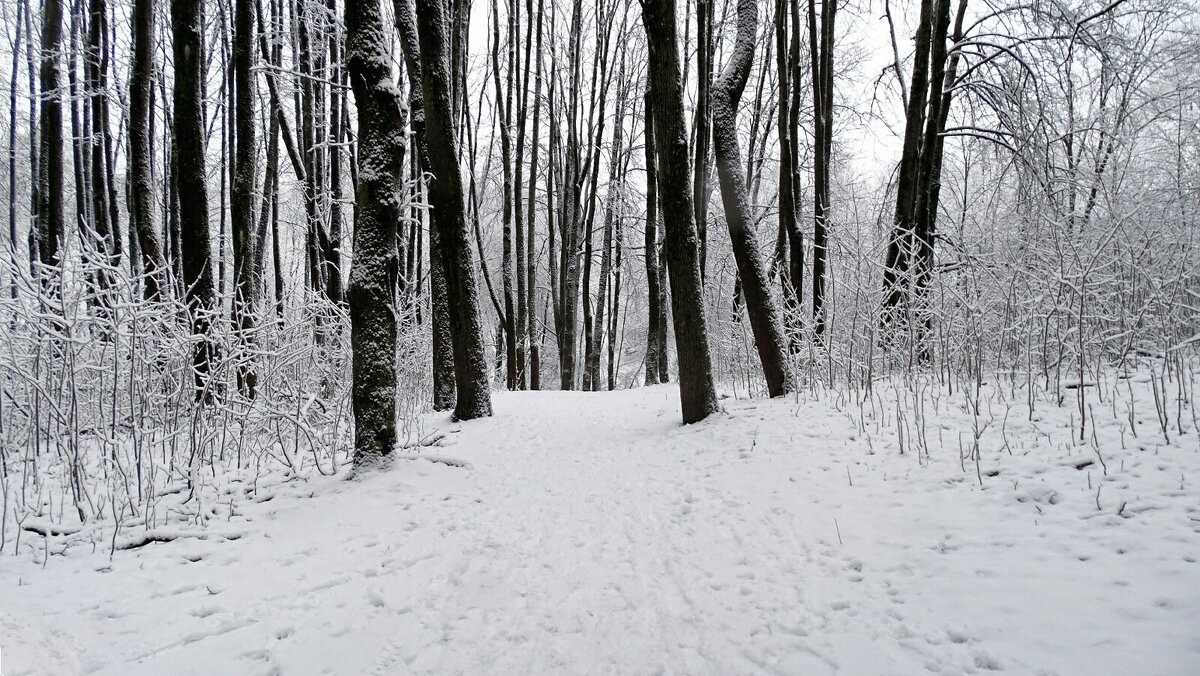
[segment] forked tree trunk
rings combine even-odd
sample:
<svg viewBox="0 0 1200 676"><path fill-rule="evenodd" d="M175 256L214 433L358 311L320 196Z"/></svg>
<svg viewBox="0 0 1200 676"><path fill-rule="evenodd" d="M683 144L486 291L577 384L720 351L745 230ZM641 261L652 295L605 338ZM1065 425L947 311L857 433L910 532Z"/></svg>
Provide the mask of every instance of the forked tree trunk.
<svg viewBox="0 0 1200 676"><path fill-rule="evenodd" d="M658 174L659 195L666 233L665 256L667 260L678 359L682 417L685 424L699 421L719 410L713 377L700 277L698 245L691 191L688 181L688 152L683 113L683 97L677 36L675 0L646 0L643 4L643 21L649 46L648 79L653 106L656 148L661 161Z"/></svg>
<svg viewBox="0 0 1200 676"><path fill-rule="evenodd" d="M737 8L737 36L730 60L713 88L713 138L724 208L742 291L770 396L779 396L793 389L787 361L787 344L779 311L770 293L767 271L760 257L746 186L737 134L737 109L752 66L757 22L756 0L739 0Z"/></svg>

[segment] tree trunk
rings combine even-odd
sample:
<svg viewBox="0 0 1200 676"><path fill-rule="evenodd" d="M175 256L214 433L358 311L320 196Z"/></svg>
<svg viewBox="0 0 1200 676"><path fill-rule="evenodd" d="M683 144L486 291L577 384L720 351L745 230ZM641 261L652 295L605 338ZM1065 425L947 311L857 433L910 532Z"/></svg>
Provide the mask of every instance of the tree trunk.
<svg viewBox="0 0 1200 676"><path fill-rule="evenodd" d="M420 48L427 149L430 164L428 168L433 177L429 189L429 202L438 215L435 220L446 278L457 395L454 417L462 421L490 415L492 411L478 296L474 278L474 264L467 225L463 185L456 158L456 135L451 102L451 82L448 29L452 28L446 20L446 11L442 0L417 0L417 25Z"/></svg>
<svg viewBox="0 0 1200 676"><path fill-rule="evenodd" d="M174 121L175 147L172 157L179 207L180 250L183 272L183 284L192 318L194 333L203 337L193 356L197 397L212 395L207 389L210 364L215 355L214 347L208 336L216 299L209 234L209 215L205 165L204 130L202 120L202 29L199 0L173 0L171 10L175 74L174 85Z"/></svg>
<svg viewBox="0 0 1200 676"><path fill-rule="evenodd" d="M347 63L358 112L359 168L356 190L357 216L354 238L354 254L347 295L351 321L351 343L353 355L353 407L355 423L355 463L361 466L375 463L393 451L396 439L395 399L396 393L395 357L397 328L394 293L398 282L398 265L395 244L401 213L398 180L402 169L397 164L398 152L404 142L401 105L392 82L389 61L378 56L385 53L384 28L378 0L346 2Z"/></svg>
<svg viewBox="0 0 1200 676"><path fill-rule="evenodd" d="M708 211L709 179L709 157L711 132L711 101L713 33L713 0L696 0L697 49L697 95L695 109L695 131L693 185L699 246L699 261L702 284L706 277Z"/></svg>
<svg viewBox="0 0 1200 676"><path fill-rule="evenodd" d="M16 147L17 129L17 103L18 99L17 90L19 76L20 56L22 52L22 21L26 8L26 2L20 1L17 6L11 65L9 112L8 167L9 172L8 187L8 203L10 270L10 293L13 300L18 298L19 284L18 280L21 263L18 252L17 199L16 174L17 168L17 151Z"/></svg>
<svg viewBox="0 0 1200 676"><path fill-rule="evenodd" d="M699 421L719 410L716 394L706 328L699 265L699 255L691 192L688 182L688 151L683 116L683 96L678 51L675 0L647 0L643 4L643 21L649 45L648 74L651 98L653 102L656 149L661 160L658 175L659 192L666 231L665 256L667 260L678 360L682 417L685 424Z"/></svg>
<svg viewBox="0 0 1200 676"><path fill-rule="evenodd" d="M455 406L455 380L453 343L450 326L448 293L437 213L428 211L429 237L433 394L433 408L438 411L449 410ZM409 81L410 123L414 133L418 174L429 166L424 108L423 79L413 3L409 0L393 0L394 12Z"/></svg>
<svg viewBox="0 0 1200 676"><path fill-rule="evenodd" d="M606 329L605 308L609 281L612 275L612 253L614 234L614 219L620 219L618 212L624 178L621 161L624 151L624 120L626 100L625 58L623 53L618 72L618 85L614 126L614 137L610 152L608 175L609 179L602 239L601 263L598 286L596 310L594 318L586 368L585 388L596 392L601 389L600 367L602 346ZM610 332L609 337L610 344L613 337Z"/></svg>
<svg viewBox="0 0 1200 676"><path fill-rule="evenodd" d="M833 83L833 44L837 0L823 0L819 26L814 0L808 0L808 13L813 90L814 164L814 215L812 281L812 308L814 323L814 334L819 341L825 330L825 272L827 257L827 236L832 143Z"/></svg>
<svg viewBox="0 0 1200 676"><path fill-rule="evenodd" d="M544 1L539 0L537 14L535 79L533 93L534 103L531 153L529 174L528 211L526 222L527 233L526 256L526 332L523 339L528 348L529 358L528 364L530 390L539 390L541 385L539 342L535 339L536 293L536 212L535 191L537 178L540 132L542 69L543 19Z"/></svg>
<svg viewBox="0 0 1200 676"><path fill-rule="evenodd" d="M257 298L255 251L257 247L254 208L253 204L256 173L255 91L252 70L254 66L254 5L249 2L236 2L235 7L233 53L234 99L233 104L235 154L231 190L232 213L231 226L233 245L234 290L233 313L239 336L247 355L251 354L255 305ZM254 398L257 376L248 355L238 369L239 390L249 398Z"/></svg>
<svg viewBox="0 0 1200 676"><path fill-rule="evenodd" d="M790 349L794 352L799 349L798 337L801 327L799 320L803 299L803 237L798 225L794 177L796 161L793 151L795 147L791 91L800 87L789 67L788 32L789 0L775 0L775 27L777 74L779 85L777 134L779 138L778 201L779 235L781 247L777 247L777 257L786 252L787 271L784 291L786 318L790 332Z"/></svg>
<svg viewBox="0 0 1200 676"><path fill-rule="evenodd" d="M667 363L664 358L666 335L662 329L666 326L665 291L661 282L658 229L659 213L657 201L658 186L657 156L653 117L654 110L648 90L645 98L644 143L646 174L646 214L644 248L648 294L647 344L645 360L645 385L652 385L666 382Z"/></svg>
<svg viewBox="0 0 1200 676"><path fill-rule="evenodd" d="M780 396L792 389L787 359L787 345L779 312L770 293L766 270L760 257L742 166L742 160L737 135L737 109L752 66L757 23L757 11L755 0L739 0L737 8L737 36L730 60L713 88L713 133L719 179L732 246L740 282L770 397Z"/></svg>
<svg viewBox="0 0 1200 676"><path fill-rule="evenodd" d="M59 69L62 37L62 0L45 0L43 4L43 18L40 61L40 154L38 182L37 235L39 262L47 268L58 266L64 228L64 207L63 203L64 183L63 171L62 98ZM48 270L43 268L42 275L48 275Z"/></svg>
<svg viewBox="0 0 1200 676"><path fill-rule="evenodd" d="M133 58L130 79L129 154L130 182L129 197L130 228L136 233L144 277L144 294L147 299L158 298L169 273L157 229L155 228L151 201L153 188L151 143L153 134L151 127L153 111L151 106L153 70L154 30L154 0L135 0L132 19Z"/></svg>

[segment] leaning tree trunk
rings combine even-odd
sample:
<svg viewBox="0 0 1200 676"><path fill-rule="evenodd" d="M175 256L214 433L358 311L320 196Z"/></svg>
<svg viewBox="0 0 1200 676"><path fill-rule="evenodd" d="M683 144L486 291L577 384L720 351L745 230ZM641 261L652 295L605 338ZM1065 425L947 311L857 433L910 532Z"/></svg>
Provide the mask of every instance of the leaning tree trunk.
<svg viewBox="0 0 1200 676"><path fill-rule="evenodd" d="M760 257L746 186L737 134L736 114L752 65L757 22L756 0L739 0L737 8L737 36L730 61L713 87L712 100L714 146L725 213L744 298L769 393L772 397L784 394L792 388L787 359L787 343L778 309L770 293L767 272Z"/></svg>
<svg viewBox="0 0 1200 676"><path fill-rule="evenodd" d="M398 181L402 169L397 162L404 140L401 106L391 75L383 22L378 0L346 2L347 62L358 112L359 166L356 190L357 217L354 235L354 254L347 294L351 323L353 387L352 401L355 423L355 461L359 466L374 463L393 451L396 438L395 400L396 392L395 356L397 336L394 296L399 275L396 249L397 225L402 217Z"/></svg>
<svg viewBox="0 0 1200 676"><path fill-rule="evenodd" d="M193 359L197 397L208 396L207 386L210 363L215 356L213 344L208 338L211 317L216 301L209 234L209 216L205 166L204 130L202 120L202 26L200 12L201 0L172 0L173 45L175 70L174 91L175 148L172 157L179 205L180 249L183 271L183 283L195 333L204 337L194 352Z"/></svg>
<svg viewBox="0 0 1200 676"><path fill-rule="evenodd" d="M133 56L130 80L129 155L130 177L129 200L130 228L135 232L142 261L145 298L156 299L165 287L168 271L159 236L154 224L152 205L153 183L151 149L151 89L153 80L154 20L154 0L135 0L132 19Z"/></svg>
<svg viewBox="0 0 1200 676"><path fill-rule="evenodd" d="M671 289L671 301L679 363L679 381L683 423L696 422L719 410L716 394L705 320L699 261L698 241L690 186L688 182L688 151L683 114L683 96L678 49L675 0L646 0L643 4L643 21L649 45L649 85L654 107L654 124L658 156L661 160L658 177L659 196L666 230L665 252Z"/></svg>
<svg viewBox="0 0 1200 676"><path fill-rule="evenodd" d="M491 415L492 411L478 295L474 278L474 263L467 224L462 179L456 158L456 135L451 102L451 79L446 9L442 0L417 0L417 17L426 123L426 140L432 178L429 188L429 202L437 214L436 223L447 282L457 395L454 418L464 420Z"/></svg>

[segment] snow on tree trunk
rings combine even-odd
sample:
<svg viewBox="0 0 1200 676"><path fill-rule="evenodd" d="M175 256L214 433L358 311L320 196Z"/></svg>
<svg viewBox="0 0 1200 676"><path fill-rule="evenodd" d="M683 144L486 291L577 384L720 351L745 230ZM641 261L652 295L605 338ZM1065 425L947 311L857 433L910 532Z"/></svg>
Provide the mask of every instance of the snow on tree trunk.
<svg viewBox="0 0 1200 676"><path fill-rule="evenodd" d="M395 360L397 333L394 296L398 280L398 260L395 244L401 213L398 156L404 142L399 94L392 81L389 48L378 0L364 0L346 3L347 62L358 114L358 166L356 192L357 216L354 234L354 255L350 272L347 298L350 311L353 385L352 402L355 424L355 462L360 466L372 464L393 451L396 437L396 383Z"/></svg>
<svg viewBox="0 0 1200 676"><path fill-rule="evenodd" d="M204 154L205 132L202 121L202 30L200 0L173 0L172 18L175 77L174 85L175 145L172 157L178 202L178 214L183 280L187 300L192 316L194 333L206 337L198 344L193 358L197 396L207 396L206 388L213 347L207 337L216 297L209 233L209 213Z"/></svg>
<svg viewBox="0 0 1200 676"><path fill-rule="evenodd" d="M679 61L675 0L647 0L643 5L643 21L649 46L648 78L654 109L654 130L659 160L658 189L666 237L664 251L671 291L671 305L679 364L679 381L683 423L697 422L719 410L714 384L701 285L698 243L691 190L688 180L689 157L683 114L683 95Z"/></svg>
<svg viewBox="0 0 1200 676"><path fill-rule="evenodd" d="M426 127L426 139L430 174L429 201L434 213L446 279L457 394L454 418L462 420L490 416L492 412L484 341L475 278L475 268L467 223L462 179L456 157L457 142L451 99L447 12L441 0L418 0L416 7Z"/></svg>
<svg viewBox="0 0 1200 676"><path fill-rule="evenodd" d="M787 361L787 345L779 311L770 293L766 270L760 257L744 176L741 170L742 160L737 135L737 109L752 66L757 20L755 0L739 0L737 7L737 37L730 61L715 84L712 92L713 138L722 197L734 255L755 341L770 395L779 396L793 388Z"/></svg>

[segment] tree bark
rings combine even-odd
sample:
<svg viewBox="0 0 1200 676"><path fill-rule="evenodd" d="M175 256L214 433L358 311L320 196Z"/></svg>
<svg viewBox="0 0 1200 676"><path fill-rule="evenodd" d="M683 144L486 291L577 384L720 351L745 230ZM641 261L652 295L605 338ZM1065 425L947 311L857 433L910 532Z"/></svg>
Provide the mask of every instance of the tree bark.
<svg viewBox="0 0 1200 676"><path fill-rule="evenodd" d="M688 151L683 116L683 97L677 37L675 0L647 0L643 4L643 21L649 45L648 73L651 98L653 102L656 149L661 160L658 175L659 194L666 232L665 255L667 260L679 369L679 379L682 417L685 424L699 421L719 410L716 394L706 327L699 264L699 255L691 191L688 181Z"/></svg>
<svg viewBox="0 0 1200 676"><path fill-rule="evenodd" d="M814 219L812 275L812 305L814 334L819 341L825 332L825 273L827 257L827 239L832 142L833 86L833 45L837 0L823 0L818 29L818 18L814 0L808 0L808 13L813 91L814 163Z"/></svg>
<svg viewBox="0 0 1200 676"><path fill-rule="evenodd" d="M233 53L234 96L233 105L235 154L231 190L232 213L231 226L233 245L234 290L233 313L239 336L248 356L252 352L251 348L257 295L255 253L257 246L254 209L254 193L256 174L255 90L252 72L254 65L254 5L249 2L236 2L235 7ZM246 356L238 371L239 390L250 399L254 397L258 377L253 365Z"/></svg>
<svg viewBox="0 0 1200 676"><path fill-rule="evenodd" d="M207 388L210 363L215 356L214 347L209 337L210 323L216 300L209 233L209 210L206 184L204 134L202 119L202 29L199 0L172 0L172 20L175 75L174 86L174 118L175 148L172 156L179 206L180 252L187 303L192 314L193 332L203 337L193 355L196 393L198 397L211 395Z"/></svg>
<svg viewBox="0 0 1200 676"><path fill-rule="evenodd" d="M379 0L362 0L346 3L347 63L358 112L359 166L356 190L357 216L354 238L354 253L347 296L350 311L353 360L353 388L352 403L355 421L355 461L359 466L373 464L394 450L396 435L395 403L396 389L395 357L397 329L394 294L398 281L398 263L395 244L401 213L398 182L402 169L396 161L404 140L400 101L392 81Z"/></svg>
<svg viewBox="0 0 1200 676"><path fill-rule="evenodd" d="M773 397L782 395L793 389L787 361L787 344L779 311L770 293L766 269L760 257L742 166L742 158L737 136L737 109L752 66L757 25L757 10L755 0L739 0L737 8L737 36L730 60L714 86L713 95L713 138L725 214L742 291L769 393Z"/></svg>
<svg viewBox="0 0 1200 676"><path fill-rule="evenodd" d="M62 36L62 0L45 0L43 4L43 17L40 60L40 145L39 154L37 239L39 261L44 267L41 274L48 275L48 269L57 266L64 232L62 106L63 94L60 90L60 59Z"/></svg>
<svg viewBox="0 0 1200 676"><path fill-rule="evenodd" d="M654 110L648 90L645 97L644 143L646 174L646 211L644 251L648 292L647 344L645 360L645 385L651 385L667 382L668 365L665 359L666 326L665 291L661 282L661 266L659 255L659 212L657 199L658 187L657 154L653 120Z"/></svg>
<svg viewBox="0 0 1200 676"><path fill-rule="evenodd" d="M130 79L129 155L130 177L129 203L130 227L136 233L144 277L144 294L147 299L157 299L165 285L169 271L167 267L160 238L155 227L151 201L153 189L151 146L152 96L154 35L154 0L135 0L132 19L133 58Z"/></svg>
<svg viewBox="0 0 1200 676"><path fill-rule="evenodd" d="M451 98L448 24L443 0L417 0L417 21L426 125L426 140L432 178L429 188L429 202L437 215L435 219L446 277L457 395L454 417L462 421L490 415L492 411L478 296L474 278L474 264L467 224L462 180L456 159L456 136Z"/></svg>
<svg viewBox="0 0 1200 676"><path fill-rule="evenodd" d="M455 380L453 343L450 326L448 291L436 212L428 211L431 309L433 402L434 411L451 410L455 404ZM409 74L409 121L414 133L418 174L429 166L424 108L423 79L414 10L411 0L393 0L394 12L406 68Z"/></svg>

